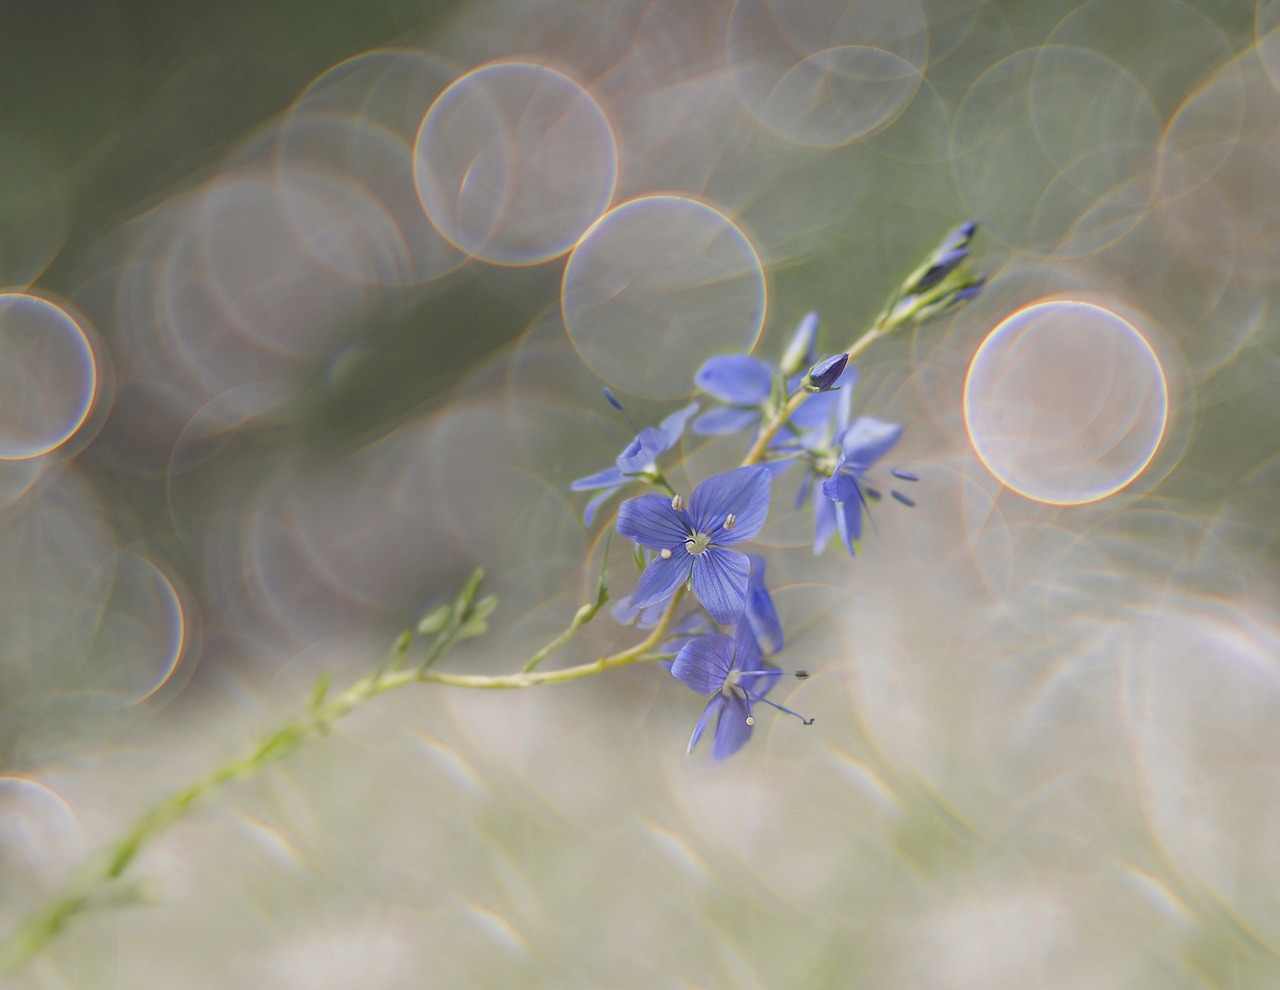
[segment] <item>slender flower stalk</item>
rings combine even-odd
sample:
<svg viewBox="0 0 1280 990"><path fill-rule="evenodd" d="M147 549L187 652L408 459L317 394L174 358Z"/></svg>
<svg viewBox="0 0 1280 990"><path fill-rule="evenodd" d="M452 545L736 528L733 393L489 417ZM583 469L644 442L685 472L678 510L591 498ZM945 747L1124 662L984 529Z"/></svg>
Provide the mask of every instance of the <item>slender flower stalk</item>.
<svg viewBox="0 0 1280 990"><path fill-rule="evenodd" d="M656 546L658 564L646 593L634 598L639 608L666 600L666 607L643 640L628 648L575 666L542 670L541 663L568 643L609 601L602 568L594 600L579 607L567 628L539 649L515 673L493 676L444 672L434 667L457 643L484 634L497 599L477 597L484 573L477 569L452 603L439 606L420 621L417 636L433 638L415 665L407 663L415 638L409 631L398 637L381 666L332 696L327 673L319 677L303 710L264 736L247 754L197 779L144 812L117 842L86 862L66 889L43 909L27 918L0 946L0 971L14 973L81 913L143 900L138 888L122 877L146 846L212 792L294 752L301 745L327 734L339 720L370 699L410 684L427 683L482 690L516 689L571 681L634 663L668 659L676 617L690 584L714 619L743 621L739 638L756 652L730 652L725 634L685 640L677 676L713 697L689 744L691 748L713 715L716 719L715 755L724 757L744 743L751 728L750 701L776 705L762 697L780 673L757 662L759 636L770 650L781 648L781 629L763 581L762 561L739 574L738 553L725 547L755 534L767 512L768 490L762 471L744 471L764 462L771 443L808 397L833 387L846 367L879 338L909 323L919 322L971 299L983 285L964 265L976 227L971 221L956 228L894 294L872 326L846 350L811 367L806 384L786 397L786 379L812 364L817 333L817 314L805 316L783 360L781 385L769 381L762 401L756 359L722 360L710 364L709 392L725 391L731 403L743 395L760 406L701 418L705 433L726 432L759 419L759 432L737 471L706 480L691 496L687 513L682 499L673 493L667 511L680 525L675 544ZM640 479L669 489L655 463L658 456L675 444L697 407L691 405L637 436L612 467L577 481L574 488L600 491L588 508L588 516L623 484ZM672 582L657 578L684 566L688 557L688 581ZM710 567L728 567L735 568L733 579L707 577ZM648 510L657 496L644 496L628 511ZM645 519L633 519L641 536L655 535ZM610 403L622 407L606 390Z"/></svg>

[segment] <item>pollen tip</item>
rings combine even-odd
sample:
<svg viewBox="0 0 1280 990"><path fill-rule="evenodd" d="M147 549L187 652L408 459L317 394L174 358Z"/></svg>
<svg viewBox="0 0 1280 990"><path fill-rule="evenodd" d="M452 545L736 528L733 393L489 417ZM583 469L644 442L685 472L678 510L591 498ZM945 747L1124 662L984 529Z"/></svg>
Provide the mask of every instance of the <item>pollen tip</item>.
<svg viewBox="0 0 1280 990"><path fill-rule="evenodd" d="M661 548L659 555L662 559L670 559L672 555L672 551L668 548Z"/></svg>
<svg viewBox="0 0 1280 990"><path fill-rule="evenodd" d="M673 510L677 512L681 511L684 507L684 500L680 494L673 495L670 503Z"/></svg>
<svg viewBox="0 0 1280 990"><path fill-rule="evenodd" d="M755 721L753 716L748 715L745 720L745 721L748 726L753 726Z"/></svg>

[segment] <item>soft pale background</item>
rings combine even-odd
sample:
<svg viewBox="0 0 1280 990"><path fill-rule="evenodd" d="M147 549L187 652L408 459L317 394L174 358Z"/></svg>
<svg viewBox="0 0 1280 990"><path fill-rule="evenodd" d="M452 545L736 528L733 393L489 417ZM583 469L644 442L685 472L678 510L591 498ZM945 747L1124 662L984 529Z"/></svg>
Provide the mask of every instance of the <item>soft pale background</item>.
<svg viewBox="0 0 1280 990"><path fill-rule="evenodd" d="M991 287L958 316L876 346L863 362L854 408L907 425L893 462L921 474L915 510L884 504L859 558L813 557L783 481L763 541L790 642L781 662L814 671L788 698L815 726L763 716L748 750L721 766L682 751L702 703L660 670L634 668L556 688L492 694L419 687L370 703L329 738L205 804L137 861L158 905L82 918L13 984L28 988L457 987L1271 988L1280 985L1280 604L1276 589L1280 338L1280 2L1100 0L1079 4L953 0L610 2L31 3L0 9L0 285L0 433L0 894L3 931L156 798L233 756L299 703L319 670L354 680L396 634L479 563L502 600L493 635L448 661L460 670L506 672L565 623L593 582L572 479L604 466L630 434L598 394L607 380L645 422L676 407L703 357L753 344L774 355L805 310L822 312L824 347L846 344L948 225L975 215ZM1153 460L1128 487L1084 505L1052 505L1001 487L974 453L961 407L967 369L981 341L1006 316L1042 298L1079 300L1120 313L1148 340L1168 385L1169 423ZM1090 396L1120 403L1107 426L1141 432L1152 367L1118 351ZM1052 485L1086 498L1125 470L1066 442ZM734 449L687 443L681 486L733 463ZM628 642L602 617L563 662ZM1046 399L1081 386L1035 355L1017 374L1043 374ZM605 208L654 196L600 221L568 263L565 253ZM22 351L34 325L54 344ZM1049 438L1012 431L1032 453Z"/></svg>

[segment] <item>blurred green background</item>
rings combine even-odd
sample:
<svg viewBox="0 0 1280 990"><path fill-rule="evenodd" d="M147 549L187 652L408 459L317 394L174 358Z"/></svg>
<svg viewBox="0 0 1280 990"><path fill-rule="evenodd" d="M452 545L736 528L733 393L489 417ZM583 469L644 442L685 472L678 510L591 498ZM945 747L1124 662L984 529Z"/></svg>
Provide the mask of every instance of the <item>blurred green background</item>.
<svg viewBox="0 0 1280 990"><path fill-rule="evenodd" d="M845 347L946 230L971 215L982 224L973 259L991 283L970 307L876 345L861 363L855 411L905 424L895 463L920 475L915 508L879 506L858 557L810 554L811 525L780 481L762 544L789 641L778 663L814 672L779 700L818 719L811 729L763 717L747 750L722 766L683 750L702 703L661 670L631 668L557 688L495 693L412 688L370 703L327 738L198 808L138 860L150 904L87 913L11 981L16 988L457 987L1271 988L1280 984L1279 400L1280 3L1268 0L661 2L4 2L0 4L0 418L0 902L1 936L157 799L232 758L297 706L320 670L350 682L477 564L501 600L492 635L448 661L462 671L506 673L559 630L593 589L601 525L585 531L570 481L607 465L634 432L600 398L609 383L642 427L682 405L706 356L751 347L772 360L805 311L821 312L823 349ZM1034 498L1043 479L992 475L962 397L977 348L1009 316L1045 299L1105 306L1151 346L1157 368L1089 344L1101 323L1063 324L1105 369L1082 383L1045 355L1005 377L1046 402L1098 401L1085 426L1159 443L1128 475L1078 436L1056 448L1053 417L1005 437L1024 455L1044 448L1081 497ZM670 476L683 490L741 456L733 445L686 437ZM38 452L18 453L11 421L55 421L80 388L84 417ZM561 658L566 665L626 645L634 634L602 615ZM639 231L590 222L634 199L653 221ZM633 578L617 546L608 571L617 598ZM1168 394L1168 423L1153 427L1145 389ZM474 68L515 61L536 87ZM448 118L443 92L476 100ZM62 332L71 350L28 348Z"/></svg>

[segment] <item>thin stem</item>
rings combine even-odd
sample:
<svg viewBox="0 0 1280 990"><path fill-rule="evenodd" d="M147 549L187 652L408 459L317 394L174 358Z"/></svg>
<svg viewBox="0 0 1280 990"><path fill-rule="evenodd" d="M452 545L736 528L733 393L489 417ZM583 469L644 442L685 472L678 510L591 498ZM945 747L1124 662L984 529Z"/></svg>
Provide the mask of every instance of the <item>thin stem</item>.
<svg viewBox="0 0 1280 990"><path fill-rule="evenodd" d="M763 424L753 444L743 461L743 467L760 463L764 458L770 444L778 432L811 393L801 389L788 399L770 420ZM886 331L885 321L883 317L850 346L847 352L850 363L876 340L883 336Z"/></svg>

